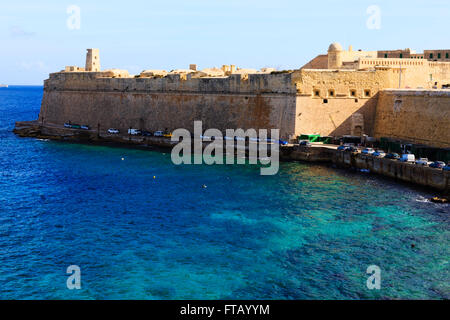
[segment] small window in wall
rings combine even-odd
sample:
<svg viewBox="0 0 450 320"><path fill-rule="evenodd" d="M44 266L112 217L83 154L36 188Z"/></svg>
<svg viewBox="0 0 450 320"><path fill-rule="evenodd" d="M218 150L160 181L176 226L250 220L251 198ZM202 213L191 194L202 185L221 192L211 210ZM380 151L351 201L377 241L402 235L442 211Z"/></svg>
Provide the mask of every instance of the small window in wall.
<svg viewBox="0 0 450 320"><path fill-rule="evenodd" d="M356 97L356 90L352 89L351 91L350 89L350 96L352 97Z"/></svg>
<svg viewBox="0 0 450 320"><path fill-rule="evenodd" d="M353 100L356 102L354 103L358 103L358 99Z"/></svg>
<svg viewBox="0 0 450 320"><path fill-rule="evenodd" d="M429 58L432 59L433 59L433 53L430 53Z"/></svg>
<svg viewBox="0 0 450 320"><path fill-rule="evenodd" d="M447 51L446 55L446 59L449 59L449 53Z"/></svg>
<svg viewBox="0 0 450 320"><path fill-rule="evenodd" d="M400 54L400 58L403 58L403 54L401 52Z"/></svg>
<svg viewBox="0 0 450 320"><path fill-rule="evenodd" d="M394 101L394 106L393 108L394 112L399 112L401 110L402 104L402 100L398 99Z"/></svg>
<svg viewBox="0 0 450 320"><path fill-rule="evenodd" d="M328 103L328 99L323 99L323 103L326 104Z"/></svg>
<svg viewBox="0 0 450 320"><path fill-rule="evenodd" d="M365 97L370 97L371 95L371 91L369 90L364 90L364 93Z"/></svg>
<svg viewBox="0 0 450 320"><path fill-rule="evenodd" d="M330 97L334 97L335 95L335 91L332 89L330 89L328 93L328 94Z"/></svg>
<svg viewBox="0 0 450 320"><path fill-rule="evenodd" d="M319 97L320 95L320 90L314 90L314 96Z"/></svg>
<svg viewBox="0 0 450 320"><path fill-rule="evenodd" d="M441 53L438 53L438 59L441 59Z"/></svg>
<svg viewBox="0 0 450 320"><path fill-rule="evenodd" d="M384 55L384 58L388 58L388 54L386 52Z"/></svg>

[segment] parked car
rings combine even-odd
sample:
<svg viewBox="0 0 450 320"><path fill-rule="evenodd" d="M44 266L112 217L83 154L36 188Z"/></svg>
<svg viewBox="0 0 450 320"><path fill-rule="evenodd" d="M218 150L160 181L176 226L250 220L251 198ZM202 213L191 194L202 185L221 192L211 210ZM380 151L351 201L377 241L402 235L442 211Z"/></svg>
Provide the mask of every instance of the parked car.
<svg viewBox="0 0 450 320"><path fill-rule="evenodd" d="M69 128L71 128L71 124L69 123L64 123L64 127Z"/></svg>
<svg viewBox="0 0 450 320"><path fill-rule="evenodd" d="M163 137L164 136L164 132L162 131L155 131L154 134L155 137Z"/></svg>
<svg viewBox="0 0 450 320"><path fill-rule="evenodd" d="M339 151L344 151L347 147L345 145L341 145L336 149Z"/></svg>
<svg viewBox="0 0 450 320"><path fill-rule="evenodd" d="M382 150L376 150L372 155L376 157L378 157L382 158L386 156L386 153Z"/></svg>
<svg viewBox="0 0 450 320"><path fill-rule="evenodd" d="M152 136L153 134L151 132L147 131L142 131L142 135L145 136Z"/></svg>
<svg viewBox="0 0 450 320"><path fill-rule="evenodd" d="M129 130L128 128L128 134L133 135L138 135L142 132L138 129L134 129L130 128Z"/></svg>
<svg viewBox="0 0 450 320"><path fill-rule="evenodd" d="M299 143L300 146L311 146L311 143L307 140L301 140ZM338 149L339 151L339 148Z"/></svg>
<svg viewBox="0 0 450 320"><path fill-rule="evenodd" d="M450 162L448 163L447 164L447 165L442 168L444 171L450 171Z"/></svg>
<svg viewBox="0 0 450 320"><path fill-rule="evenodd" d="M419 159L415 161L415 164L424 166L428 166L431 162L428 161L428 158L419 158Z"/></svg>
<svg viewBox="0 0 450 320"><path fill-rule="evenodd" d="M400 159L401 162L407 162L414 163L415 161L415 155L413 154L402 154L401 158Z"/></svg>
<svg viewBox="0 0 450 320"><path fill-rule="evenodd" d="M359 152L358 148L357 148L353 146L348 146L350 147L345 147L347 148L343 151L354 153L358 153Z"/></svg>
<svg viewBox="0 0 450 320"><path fill-rule="evenodd" d="M85 125L81 125L80 128L84 130L89 130L90 129L89 126Z"/></svg>
<svg viewBox="0 0 450 320"><path fill-rule="evenodd" d="M280 145L286 145L289 143L287 141L280 139L278 140L280 141L278 141Z"/></svg>
<svg viewBox="0 0 450 320"><path fill-rule="evenodd" d="M397 153L388 153L385 157L385 158L390 159L398 160L400 159L400 155Z"/></svg>
<svg viewBox="0 0 450 320"><path fill-rule="evenodd" d="M373 148L365 148L362 152L362 154L369 155L373 154L375 151Z"/></svg>
<svg viewBox="0 0 450 320"><path fill-rule="evenodd" d="M108 131L109 134L118 134L119 132L119 130L114 128L109 128Z"/></svg>
<svg viewBox="0 0 450 320"><path fill-rule="evenodd" d="M429 165L429 167L434 168L443 169L441 168L445 167L445 162L439 161L435 161Z"/></svg>

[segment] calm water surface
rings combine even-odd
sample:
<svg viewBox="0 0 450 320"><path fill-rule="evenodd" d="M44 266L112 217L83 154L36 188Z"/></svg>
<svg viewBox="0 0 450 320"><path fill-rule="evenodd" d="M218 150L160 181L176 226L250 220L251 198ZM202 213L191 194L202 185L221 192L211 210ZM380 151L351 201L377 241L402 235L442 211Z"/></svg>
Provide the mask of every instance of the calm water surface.
<svg viewBox="0 0 450 320"><path fill-rule="evenodd" d="M15 121L37 119L43 87L11 87L0 90L0 299L337 299L450 298L449 256L450 232L450 206L433 204L426 201L433 193L368 175L360 175L327 167L297 163L283 163L277 176L260 176L257 166L173 166L168 153L64 143L17 137L11 132ZM66 268L71 264L80 265L82 274L82 290L66 289ZM368 265L378 265L382 271L382 290L368 290L366 286Z"/></svg>

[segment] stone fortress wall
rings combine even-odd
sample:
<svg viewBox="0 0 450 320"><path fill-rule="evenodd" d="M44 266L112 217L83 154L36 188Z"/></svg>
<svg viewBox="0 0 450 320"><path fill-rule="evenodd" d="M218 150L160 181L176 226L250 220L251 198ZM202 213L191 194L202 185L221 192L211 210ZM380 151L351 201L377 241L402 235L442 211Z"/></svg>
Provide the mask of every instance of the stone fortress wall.
<svg viewBox="0 0 450 320"><path fill-rule="evenodd" d="M252 128L281 129L280 135L286 138L294 132L295 102L295 89L291 83L291 74L280 74L276 75L258 74L250 75L245 80L241 74L237 74L222 78L199 78L187 79L178 74L171 74L161 78L112 78L101 72L66 72L51 74L49 79L45 81L43 101L39 121L58 125L68 121L86 124L96 129L100 124L102 130L116 128L124 132L131 127L152 131L168 129L185 128L192 131L194 120L202 120L205 128L215 128L222 130L238 128L247 129Z"/></svg>
<svg viewBox="0 0 450 320"><path fill-rule="evenodd" d="M88 49L85 69L69 65L64 71L51 74L44 84L44 95L39 119L41 123L60 125L69 121L105 131L111 126L125 132L130 127L153 131L158 130L184 128L192 130L194 120L202 120L205 128L231 129L266 128L279 128L281 137L288 139L303 133L317 133L323 135L360 135L395 136L389 123L411 123L416 127L430 127L436 124L433 117L421 117L419 125L411 122L412 112L403 112L396 114L396 118L386 117L388 110L392 109L392 101L384 91L393 92L410 88L420 88L437 92L443 86L450 83L450 63L443 60L433 61L426 59L426 55L413 53L410 49L390 51L344 51L338 43L331 44L327 54L316 57L301 69L288 71L241 69L231 66L198 70L195 64L189 68L167 72L163 70L146 70L137 76L130 76L127 71L115 69L100 71L99 49ZM433 145L437 136L429 130L418 130L405 125L403 133L396 136ZM445 95L433 96L433 103L427 104L431 96L422 90L424 96L412 95L408 100L417 100L417 104L423 104L430 115L438 103L440 112L448 109ZM436 143L442 146L450 146L450 136L443 130L444 137ZM438 124L450 128L449 116ZM441 58L446 53L442 49Z"/></svg>
<svg viewBox="0 0 450 320"><path fill-rule="evenodd" d="M405 141L410 141L439 147L448 148L450 140L450 90L443 90L435 91L415 89L405 89L403 90L384 90L379 94L375 123L375 130L374 135L377 137L390 137Z"/></svg>

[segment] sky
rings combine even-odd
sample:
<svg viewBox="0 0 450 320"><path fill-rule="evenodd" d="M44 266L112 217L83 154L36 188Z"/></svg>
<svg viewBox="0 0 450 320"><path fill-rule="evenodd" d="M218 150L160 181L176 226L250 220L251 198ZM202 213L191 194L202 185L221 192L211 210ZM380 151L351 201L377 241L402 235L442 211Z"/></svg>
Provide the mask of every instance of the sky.
<svg viewBox="0 0 450 320"><path fill-rule="evenodd" d="M49 73L60 71L68 64L84 67L86 48L100 48L101 69L115 68L126 69L132 74L137 74L146 69L166 69L188 68L189 64L196 63L200 69L228 64L249 68L274 67L278 69L297 69L319 54L325 54L330 43L339 42L345 48L353 44L353 49L378 50L411 48L420 52L426 49L450 49L450 0L346 0L301 1L297 0L194 0L99 1L71 0L10 1L0 0L0 84L42 85Z"/></svg>

